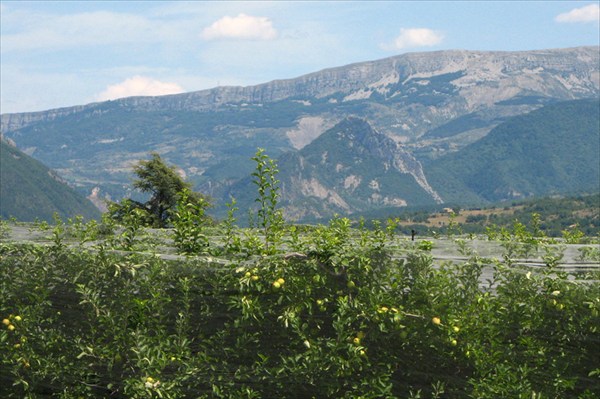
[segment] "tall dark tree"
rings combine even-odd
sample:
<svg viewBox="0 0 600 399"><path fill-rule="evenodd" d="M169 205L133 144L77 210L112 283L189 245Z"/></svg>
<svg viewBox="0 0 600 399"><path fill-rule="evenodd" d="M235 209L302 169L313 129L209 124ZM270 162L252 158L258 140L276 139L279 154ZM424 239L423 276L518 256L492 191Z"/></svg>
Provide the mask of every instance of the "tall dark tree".
<svg viewBox="0 0 600 399"><path fill-rule="evenodd" d="M133 183L136 188L143 192L151 194L151 198L146 202L145 207L153 218L153 223L159 227L165 227L169 217L169 210L173 208L177 203L177 199L178 193L182 192L184 188L191 189L190 184L184 181L178 174L175 167L167 165L162 159L158 153L151 153L151 159L139 161L138 165L134 166L134 172L138 177Z"/></svg>
<svg viewBox="0 0 600 399"><path fill-rule="evenodd" d="M187 201L193 203L197 203L203 198L207 204L207 200L202 194L191 191L191 184L183 180L176 170L175 166L167 165L158 153L152 152L150 160L141 160L134 166L133 170L137 177L133 182L134 187L145 193L150 194L150 198L146 203L142 203L135 201L130 201L128 206L132 205L138 208L141 208L148 212L151 225L155 227L167 227L170 223L173 211L176 207L181 194L186 189L188 193ZM126 209L121 209L122 214Z"/></svg>

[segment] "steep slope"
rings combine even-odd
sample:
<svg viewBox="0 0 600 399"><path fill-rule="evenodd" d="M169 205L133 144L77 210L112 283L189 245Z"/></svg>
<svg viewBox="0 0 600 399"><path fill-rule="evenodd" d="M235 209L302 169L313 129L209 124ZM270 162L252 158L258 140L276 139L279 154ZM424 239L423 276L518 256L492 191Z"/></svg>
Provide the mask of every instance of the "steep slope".
<svg viewBox="0 0 600 399"><path fill-rule="evenodd" d="M99 218L100 213L91 202L71 188L53 172L39 162L33 159L0 139L0 218L7 219L14 216L21 221L34 221L36 218L40 220L52 221L54 212L57 212L62 218L73 217L79 215L83 216L87 219Z"/></svg>
<svg viewBox="0 0 600 399"><path fill-rule="evenodd" d="M281 192L281 204L288 219L300 219L329 217L335 213L346 214L382 207L403 207L416 204L433 204L439 201L439 197L428 184L420 168L420 163L393 140L372 128L365 120L355 117L349 117L328 130L300 151L283 154L278 161ZM252 199L247 195L255 191L247 178L243 183L235 186L228 194L238 198L239 203L247 206L251 205Z"/></svg>
<svg viewBox="0 0 600 399"><path fill-rule="evenodd" d="M100 194L116 199L126 196L131 179L131 166L152 151L158 152L168 162L179 166L196 188L220 200L223 193L250 173L248 159L259 145L275 158L285 152L303 149L324 132L352 114L369 121L375 130L401 145L402 150L421 162L445 156L481 139L493 128L509 118L558 101L600 96L600 56L598 47L577 48L516 52L445 51L426 53L414 53L324 70L293 79L275 81L250 87L223 87L196 92L160 97L137 97L35 113L1 115L0 130L21 149L58 172L78 190L87 195L100 189ZM405 162L406 172L419 181L419 187L426 187L419 162ZM396 193L402 199L408 193Z"/></svg>
<svg viewBox="0 0 600 399"><path fill-rule="evenodd" d="M446 201L495 201L551 194L600 191L600 104L598 99L565 102L549 105L522 116L515 117L493 129L487 136L456 153L450 154L431 163L427 168L427 178Z"/></svg>

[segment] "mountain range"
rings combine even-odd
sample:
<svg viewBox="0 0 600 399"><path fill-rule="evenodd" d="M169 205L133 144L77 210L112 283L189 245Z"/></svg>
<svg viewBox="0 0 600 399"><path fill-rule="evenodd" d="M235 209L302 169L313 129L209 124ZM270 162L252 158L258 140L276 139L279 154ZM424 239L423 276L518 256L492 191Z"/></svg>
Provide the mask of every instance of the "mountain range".
<svg viewBox="0 0 600 399"><path fill-rule="evenodd" d="M598 190L598 126L593 111L600 93L600 52L598 47L573 48L516 52L448 51L408 54L324 70L300 77L246 87L220 87L209 90L158 97L136 97L33 113L1 114L0 131L26 153L47 164L83 194L99 193L101 198L119 199L131 194L132 165L155 150L171 164L175 164L196 189L214 197L217 204L225 203L231 195L250 205L252 192L247 183L253 168L250 158L260 146L272 157L280 159L282 204L289 219L325 217L334 213L349 214L368 209L414 206L447 202L475 203L565 192ZM561 121L549 121L558 112ZM574 128L579 133L568 136Z"/></svg>

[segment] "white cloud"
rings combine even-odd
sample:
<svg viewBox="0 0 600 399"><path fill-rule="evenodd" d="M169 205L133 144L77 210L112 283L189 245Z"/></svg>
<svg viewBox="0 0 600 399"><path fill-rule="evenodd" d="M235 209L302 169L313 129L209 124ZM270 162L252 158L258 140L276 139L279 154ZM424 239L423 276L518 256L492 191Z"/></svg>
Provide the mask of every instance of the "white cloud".
<svg viewBox="0 0 600 399"><path fill-rule="evenodd" d="M240 14L235 17L226 16L216 21L211 25L202 30L201 37L206 40L211 40L225 38L238 39L271 40L277 38L277 31L273 26L271 20L265 17L255 17L244 14Z"/></svg>
<svg viewBox="0 0 600 399"><path fill-rule="evenodd" d="M444 38L440 32L425 28L411 28L407 29L403 28L400 33L391 44L382 45L383 48L387 50L399 50L414 47L423 47L434 46L442 42Z"/></svg>
<svg viewBox="0 0 600 399"><path fill-rule="evenodd" d="M554 19L558 22L564 22L568 23L577 22L600 22L600 6L597 4L591 4L580 8L576 8L568 12L560 14Z"/></svg>
<svg viewBox="0 0 600 399"><path fill-rule="evenodd" d="M105 90L96 96L96 100L99 101L113 100L119 98L135 96L153 96L175 94L185 92L182 87L175 83L164 82L146 77L140 76L134 76L118 84L108 86Z"/></svg>

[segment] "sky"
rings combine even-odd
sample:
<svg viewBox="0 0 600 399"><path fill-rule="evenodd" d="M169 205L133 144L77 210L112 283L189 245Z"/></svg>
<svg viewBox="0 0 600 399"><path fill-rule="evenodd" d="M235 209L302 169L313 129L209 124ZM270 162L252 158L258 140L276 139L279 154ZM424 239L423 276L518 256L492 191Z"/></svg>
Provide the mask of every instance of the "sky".
<svg viewBox="0 0 600 399"><path fill-rule="evenodd" d="M600 1L241 1L33 1L2 1L0 8L0 113L32 112L138 95L162 95L200 90L229 85L253 85L279 79L287 79L328 68L389 57L405 53L457 49L491 51L518 51L600 45Z"/></svg>

